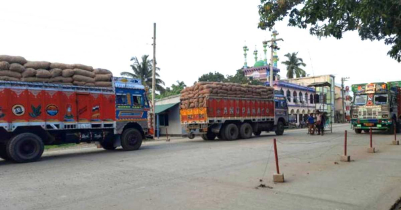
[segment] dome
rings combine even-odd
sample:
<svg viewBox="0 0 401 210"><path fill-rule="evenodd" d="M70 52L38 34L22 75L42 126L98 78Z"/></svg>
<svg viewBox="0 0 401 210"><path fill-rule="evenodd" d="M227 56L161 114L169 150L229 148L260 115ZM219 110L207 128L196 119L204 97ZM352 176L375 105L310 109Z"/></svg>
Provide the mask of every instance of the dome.
<svg viewBox="0 0 401 210"><path fill-rule="evenodd" d="M260 67L265 66L265 62L262 60L257 61L254 65L254 67Z"/></svg>

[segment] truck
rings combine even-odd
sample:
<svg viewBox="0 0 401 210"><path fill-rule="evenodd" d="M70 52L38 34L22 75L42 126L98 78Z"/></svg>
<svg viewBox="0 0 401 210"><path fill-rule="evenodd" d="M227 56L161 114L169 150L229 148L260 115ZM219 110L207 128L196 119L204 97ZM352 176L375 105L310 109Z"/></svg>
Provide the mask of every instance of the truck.
<svg viewBox="0 0 401 210"><path fill-rule="evenodd" d="M252 135L259 136L263 130L267 132L273 131L278 135L283 135L285 127L288 126L288 109L286 100L284 95L274 94L274 98L255 98L239 97L241 98L210 96L205 98L206 102L206 107L200 108L180 108L181 123L191 139L195 137L195 134L200 134L204 140L213 140L217 137L223 140L247 139L252 137Z"/></svg>
<svg viewBox="0 0 401 210"><path fill-rule="evenodd" d="M353 104L351 108L351 123L355 133L360 134L362 131L367 133L371 129L385 131L390 134L394 133L394 128L398 133L400 129L401 117L401 81L385 82L356 84L352 85L352 91L354 95Z"/></svg>
<svg viewBox="0 0 401 210"><path fill-rule="evenodd" d="M135 150L139 149L147 133L147 117L149 109L149 104L144 87L139 79L133 79L114 77L113 88L78 86L45 83L0 81L0 158L20 163L36 161L40 159L44 151L45 145L56 145L68 143L96 142L107 150L113 150L120 146L125 150Z"/></svg>

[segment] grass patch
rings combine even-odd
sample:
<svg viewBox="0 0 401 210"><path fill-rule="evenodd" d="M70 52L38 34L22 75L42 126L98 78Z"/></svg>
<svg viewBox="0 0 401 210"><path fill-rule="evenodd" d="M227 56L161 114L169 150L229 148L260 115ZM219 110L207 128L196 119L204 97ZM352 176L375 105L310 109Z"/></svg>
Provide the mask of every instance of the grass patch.
<svg viewBox="0 0 401 210"><path fill-rule="evenodd" d="M51 145L45 145L45 150L47 150L57 148L66 148L75 146L78 144L73 143L69 143L67 144Z"/></svg>

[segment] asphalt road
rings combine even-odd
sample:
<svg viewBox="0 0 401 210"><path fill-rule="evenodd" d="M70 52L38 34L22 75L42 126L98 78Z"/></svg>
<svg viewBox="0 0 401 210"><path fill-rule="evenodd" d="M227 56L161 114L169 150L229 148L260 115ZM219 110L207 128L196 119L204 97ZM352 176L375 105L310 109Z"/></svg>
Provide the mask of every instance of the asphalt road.
<svg viewBox="0 0 401 210"><path fill-rule="evenodd" d="M109 151L93 148L68 149L46 152L41 161L27 164L16 164L0 161L0 210L86 209L111 209L115 210L126 209L242 209L389 209L401 196L401 146L390 145L393 135L374 134L374 145L378 151L375 155L366 152L370 137L366 134L357 135L349 130L349 145L348 152L353 161L349 163L339 162L343 149L344 129L349 129L349 125L336 125L332 134L321 136L308 136L305 130L289 130L282 136L267 134L247 140L229 141L204 141L198 138L192 140L186 139L143 143L141 150L133 152ZM277 138L281 171L285 176L286 182L274 184L271 177L275 171L274 156L272 149L272 138ZM260 178L267 188L256 187L261 184Z"/></svg>

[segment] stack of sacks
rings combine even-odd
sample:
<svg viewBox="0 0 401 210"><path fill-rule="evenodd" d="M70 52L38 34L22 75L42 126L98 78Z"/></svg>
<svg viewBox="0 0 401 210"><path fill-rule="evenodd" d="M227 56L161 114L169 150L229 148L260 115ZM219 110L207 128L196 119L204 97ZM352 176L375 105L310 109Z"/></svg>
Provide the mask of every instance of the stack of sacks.
<svg viewBox="0 0 401 210"><path fill-rule="evenodd" d="M73 77L73 84L79 86L95 86L95 75L93 67L80 64L74 64L73 74L72 79Z"/></svg>
<svg viewBox="0 0 401 210"><path fill-rule="evenodd" d="M238 99L244 98L253 99L273 99L274 95L272 87L261 86L251 85L244 85L232 83L205 82L198 82L194 86L185 88L181 93L181 109L194 108L201 108L207 106L207 97L229 98Z"/></svg>
<svg viewBox="0 0 401 210"><path fill-rule="evenodd" d="M16 56L0 55L0 80L7 81L20 81L22 76L22 72L23 74L25 70L25 68L23 65L27 63L26 59L20 56Z"/></svg>
<svg viewBox="0 0 401 210"><path fill-rule="evenodd" d="M94 70L93 67L80 64L74 64L52 63L44 61L27 61L24 57L16 56L0 55L0 80L7 81L39 82L81 86L112 87L112 80L113 76L110 70L102 69L98 69Z"/></svg>
<svg viewBox="0 0 401 210"><path fill-rule="evenodd" d="M106 69L101 69L99 68L94 70L95 76L95 86L102 87L111 87L112 85L112 79L113 77L112 72Z"/></svg>

